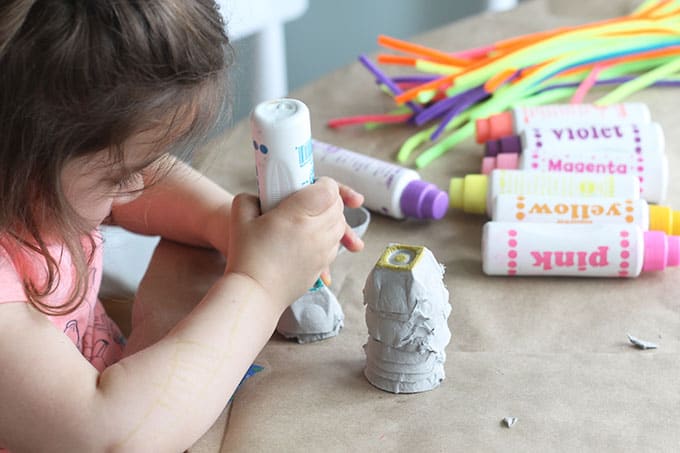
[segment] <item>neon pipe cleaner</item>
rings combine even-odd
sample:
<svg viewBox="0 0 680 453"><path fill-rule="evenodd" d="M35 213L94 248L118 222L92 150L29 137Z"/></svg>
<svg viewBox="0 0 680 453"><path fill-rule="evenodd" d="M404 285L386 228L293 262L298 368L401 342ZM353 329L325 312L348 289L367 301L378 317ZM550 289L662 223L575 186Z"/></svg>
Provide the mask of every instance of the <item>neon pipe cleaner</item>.
<svg viewBox="0 0 680 453"><path fill-rule="evenodd" d="M412 57L401 56L388 54L381 54L377 56L377 62L381 64L390 64L406 66L415 66L417 59Z"/></svg>
<svg viewBox="0 0 680 453"><path fill-rule="evenodd" d="M420 126L432 120L445 114L452 109L456 105L464 103L468 97L475 97L469 93L478 89L477 87L454 96L449 97L446 99L436 103L422 111L414 117L414 123L419 126Z"/></svg>
<svg viewBox="0 0 680 453"><path fill-rule="evenodd" d="M639 90L643 89L666 76L674 73L680 71L680 57L646 73L633 80L627 82L605 96L596 101L596 104L603 105L613 104L617 102Z"/></svg>
<svg viewBox="0 0 680 453"><path fill-rule="evenodd" d="M507 54L500 57L493 57L485 64L474 64L456 74L450 74L430 83L432 86L422 86L416 89L409 90L395 97L395 101L399 103L405 102L414 98L418 91L427 88L435 88L442 84L455 82L456 85L462 84L466 88L476 85L487 79L508 66L523 67L533 64L540 57L545 58L547 54L563 53L583 48L592 50L593 43L587 40L579 41L570 41L564 36L557 36L544 41L518 50L514 50ZM617 29L626 30L631 30L631 24L614 24L607 27L610 32Z"/></svg>
<svg viewBox="0 0 680 453"><path fill-rule="evenodd" d="M402 92L392 81L365 56L361 55L358 61L362 62L367 69L372 72L376 79L385 85L391 90L393 94L398 95ZM418 112L422 109L414 103L406 103L414 112Z"/></svg>
<svg viewBox="0 0 680 453"><path fill-rule="evenodd" d="M397 160L402 163L405 163L416 148L422 144L428 141L430 136L435 132L437 127L436 125L414 135L405 142L400 149L397 155ZM480 106L474 106L451 120L445 128L445 130L449 130L459 126L465 124L473 114L480 109ZM430 154L434 153L439 151L431 151ZM506 88L501 88L502 90Z"/></svg>
<svg viewBox="0 0 680 453"><path fill-rule="evenodd" d="M519 101L516 105L538 105L551 103L571 96L575 90L571 87L557 87L554 89L550 89L528 98ZM401 147L397 155L397 160L401 163L406 163L413 152L418 147L429 140L429 138L435 130L437 126L433 126L415 134L405 141ZM467 122L471 116L475 117L481 117L476 112L474 107L468 111L463 113L454 119L447 125L446 130L450 130ZM432 160L445 151L445 148L437 148L425 150L419 161L421 167L427 165ZM464 135L461 139L467 138Z"/></svg>
<svg viewBox="0 0 680 453"><path fill-rule="evenodd" d="M680 2L676 0L646 0L630 14L590 23L527 34L495 42L490 45L453 52L447 52L385 36L378 37L379 44L397 53L379 55L378 63L395 65L414 69L422 74L389 78L364 56L359 58L398 106L405 105L413 112L396 111L388 114L366 115L337 120L331 125L364 124L368 129L383 124L406 123L421 127L430 122L436 122L413 135L402 144L397 157L400 162L408 160L415 150L429 142L434 142L414 160L417 167L426 165L474 133L475 120L517 105L538 105L571 97L571 102L581 102L597 87L618 86L596 102L602 104L618 102L635 92L650 86L678 86L680 79L676 74L680 71Z"/></svg>
<svg viewBox="0 0 680 453"><path fill-rule="evenodd" d="M349 125L371 123L402 123L409 120L413 115L412 113L405 114L364 115L360 115L351 117L338 118L328 121L327 125L332 128L336 128Z"/></svg>
<svg viewBox="0 0 680 453"><path fill-rule="evenodd" d="M412 121L413 117L413 112L406 106L400 106L387 113L387 115L392 115L396 116L404 114L402 122L407 122ZM372 121L364 123L364 129L368 130L372 130L380 127L392 124L399 124L399 121L385 122Z"/></svg>
<svg viewBox="0 0 680 453"><path fill-rule="evenodd" d="M483 86L487 93L495 92L497 88L505 83L513 80L519 75L520 71L513 68L507 68L494 76L487 81Z"/></svg>
<svg viewBox="0 0 680 453"><path fill-rule="evenodd" d="M549 104L565 99L573 95L575 88L579 86L580 82L566 82L545 87L540 90L533 96L519 100L514 104L518 106L531 106ZM405 141L398 152L397 159L400 163L406 163L413 152L416 148L425 143L435 130L437 126L433 126L414 135ZM428 164L442 153L440 148L425 150L419 161L421 167ZM597 80L596 85L619 84L635 79L633 76ZM659 86L676 87L680 87L680 76L655 81L654 85ZM467 118L459 117L458 119L462 120ZM460 124L465 121L459 121Z"/></svg>
<svg viewBox="0 0 680 453"><path fill-rule="evenodd" d="M452 147L473 135L474 131L474 122L471 120L485 116L474 110L469 113L470 119L465 125L437 144L423 151L421 155L417 157L415 161L416 167L421 168L426 166L445 153ZM570 96L574 91L574 89L564 88L559 90L552 90L544 93L532 103L531 97L524 102L520 102L515 105L539 105L556 101Z"/></svg>
<svg viewBox="0 0 680 453"><path fill-rule="evenodd" d="M592 87L596 84L598 77L603 70L607 68L611 64L607 63L602 63L600 64L596 64L589 73L588 75L578 87L573 97L571 98L570 103L574 104L578 104L582 103L585 97Z"/></svg>
<svg viewBox="0 0 680 453"><path fill-rule="evenodd" d="M435 141L444 131L447 127L448 123L452 121L457 115L469 107L489 97L489 93L485 90L483 86L481 86L469 91L466 95L462 96L460 100L446 115L430 136L430 140Z"/></svg>
<svg viewBox="0 0 680 453"><path fill-rule="evenodd" d="M400 40L384 35L380 35L378 38L378 44L390 48L425 57L437 62L458 66L464 66L469 62L465 59L459 58L449 54L434 49Z"/></svg>
<svg viewBox="0 0 680 453"><path fill-rule="evenodd" d="M637 79L633 76L626 77L621 77L606 79L599 79L595 84L596 86L603 85L619 85ZM671 76L656 81L650 86L665 87L680 87L680 76ZM575 82L571 83L565 83L552 85L545 88L540 92L563 88L574 88L579 86L580 82Z"/></svg>
<svg viewBox="0 0 680 453"><path fill-rule="evenodd" d="M460 58L468 59L472 60L481 58L486 56L494 50L493 46L485 46L483 47L475 48L462 51L454 53L454 55Z"/></svg>
<svg viewBox="0 0 680 453"><path fill-rule="evenodd" d="M450 135L443 141L429 149L425 151L421 155L416 158L415 163L417 168L421 168L429 164L435 159L443 154L450 148L458 144L464 140L472 136L474 132L474 122L469 121Z"/></svg>
<svg viewBox="0 0 680 453"><path fill-rule="evenodd" d="M407 83L421 83L430 81L434 80L437 76L427 75L414 75L410 76L401 76L393 77L392 80L396 83L404 82Z"/></svg>

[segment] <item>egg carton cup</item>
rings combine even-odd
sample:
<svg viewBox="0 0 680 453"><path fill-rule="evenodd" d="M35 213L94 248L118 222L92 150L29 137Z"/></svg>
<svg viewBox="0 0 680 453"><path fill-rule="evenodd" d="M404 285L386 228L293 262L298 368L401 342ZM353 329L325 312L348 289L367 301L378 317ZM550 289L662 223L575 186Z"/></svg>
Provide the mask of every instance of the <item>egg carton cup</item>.
<svg viewBox="0 0 680 453"><path fill-rule="evenodd" d="M417 393L432 390L438 387L445 378L445 374L443 366L437 366L433 373L415 374L406 374L388 373L367 363L364 369L364 375L371 384L379 389L393 393Z"/></svg>
<svg viewBox="0 0 680 453"><path fill-rule="evenodd" d="M279 320L276 331L286 338L296 340L301 344L319 341L338 335L344 324L344 314L342 308L334 294L324 284L317 289L310 289L286 309Z"/></svg>
<svg viewBox="0 0 680 453"><path fill-rule="evenodd" d="M417 312L405 322L385 317L369 308L365 310L365 319L369 335L380 342L395 348L402 348L413 351L430 350L434 351L441 350L448 344L451 338L451 334L448 324L447 317L450 312L450 305L448 309L433 318L423 316Z"/></svg>
<svg viewBox="0 0 680 453"><path fill-rule="evenodd" d="M411 268L406 267L397 271L393 268L376 265L370 272L363 290L365 305L374 311L398 317L405 321L409 318L417 307L427 316L439 312L443 306L449 305L449 293L442 279L444 271L444 266L438 263L430 251L423 248L418 261L413 263Z"/></svg>
<svg viewBox="0 0 680 453"><path fill-rule="evenodd" d="M437 365L442 365L446 359L446 355L445 351L436 351L414 352L403 351L389 347L371 338L370 337L364 348L367 360L371 365L379 368L387 372L396 373L432 373Z"/></svg>

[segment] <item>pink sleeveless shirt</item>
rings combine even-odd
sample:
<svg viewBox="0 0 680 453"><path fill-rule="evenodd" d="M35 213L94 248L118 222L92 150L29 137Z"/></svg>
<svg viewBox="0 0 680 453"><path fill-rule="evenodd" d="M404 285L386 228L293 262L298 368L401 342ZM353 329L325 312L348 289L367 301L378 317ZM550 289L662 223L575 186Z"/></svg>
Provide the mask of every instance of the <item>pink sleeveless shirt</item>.
<svg viewBox="0 0 680 453"><path fill-rule="evenodd" d="M100 371L117 361L121 358L125 340L118 327L106 314L98 296L102 275L102 236L98 230L93 233L95 248L93 259L89 269L90 273L87 292L79 307L74 311L66 315L47 317L59 330L69 337L87 360ZM23 287L22 275L30 276L37 282L42 282L45 274L44 263L41 257L30 253L28 262L22 262L21 269L17 269L6 249L0 246L0 304L27 300ZM75 270L72 265L71 255L62 245L49 246L49 251L59 264L60 282L57 289L42 301L53 306L58 306L68 299L75 280ZM89 240L84 240L83 244L88 252L91 247Z"/></svg>

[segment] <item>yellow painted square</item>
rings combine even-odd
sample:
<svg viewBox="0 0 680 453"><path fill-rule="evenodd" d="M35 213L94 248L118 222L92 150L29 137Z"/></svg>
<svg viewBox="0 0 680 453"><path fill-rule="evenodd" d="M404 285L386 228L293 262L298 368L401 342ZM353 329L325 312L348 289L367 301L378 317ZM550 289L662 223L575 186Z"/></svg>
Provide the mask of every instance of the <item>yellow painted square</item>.
<svg viewBox="0 0 680 453"><path fill-rule="evenodd" d="M392 244L386 248L376 265L377 268L381 268L402 271L410 271L414 269L421 257L424 247L420 246L414 246L399 244Z"/></svg>

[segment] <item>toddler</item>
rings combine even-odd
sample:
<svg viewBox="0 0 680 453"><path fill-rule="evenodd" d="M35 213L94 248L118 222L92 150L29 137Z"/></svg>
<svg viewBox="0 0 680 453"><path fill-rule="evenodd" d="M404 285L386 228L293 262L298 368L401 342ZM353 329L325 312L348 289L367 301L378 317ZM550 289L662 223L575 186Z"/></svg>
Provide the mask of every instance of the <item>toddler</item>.
<svg viewBox="0 0 680 453"><path fill-rule="evenodd" d="M183 163L217 123L225 103L226 71L231 55L223 24L212 0L7 0L0 3L0 332L0 446L13 452L184 451L206 432L220 413L251 363L270 337L283 310L306 291L333 261L340 242L354 252L364 245L347 226L342 215L343 203L356 208L363 201L360 195L325 178L284 200L278 207L261 216L256 196L241 194L234 197ZM199 303L175 326L151 326L134 321L129 345L96 298L102 271L102 239L97 227L105 223L119 225L134 232L156 235L187 244L215 248L227 257L225 271ZM163 329L161 338L148 329Z"/></svg>

